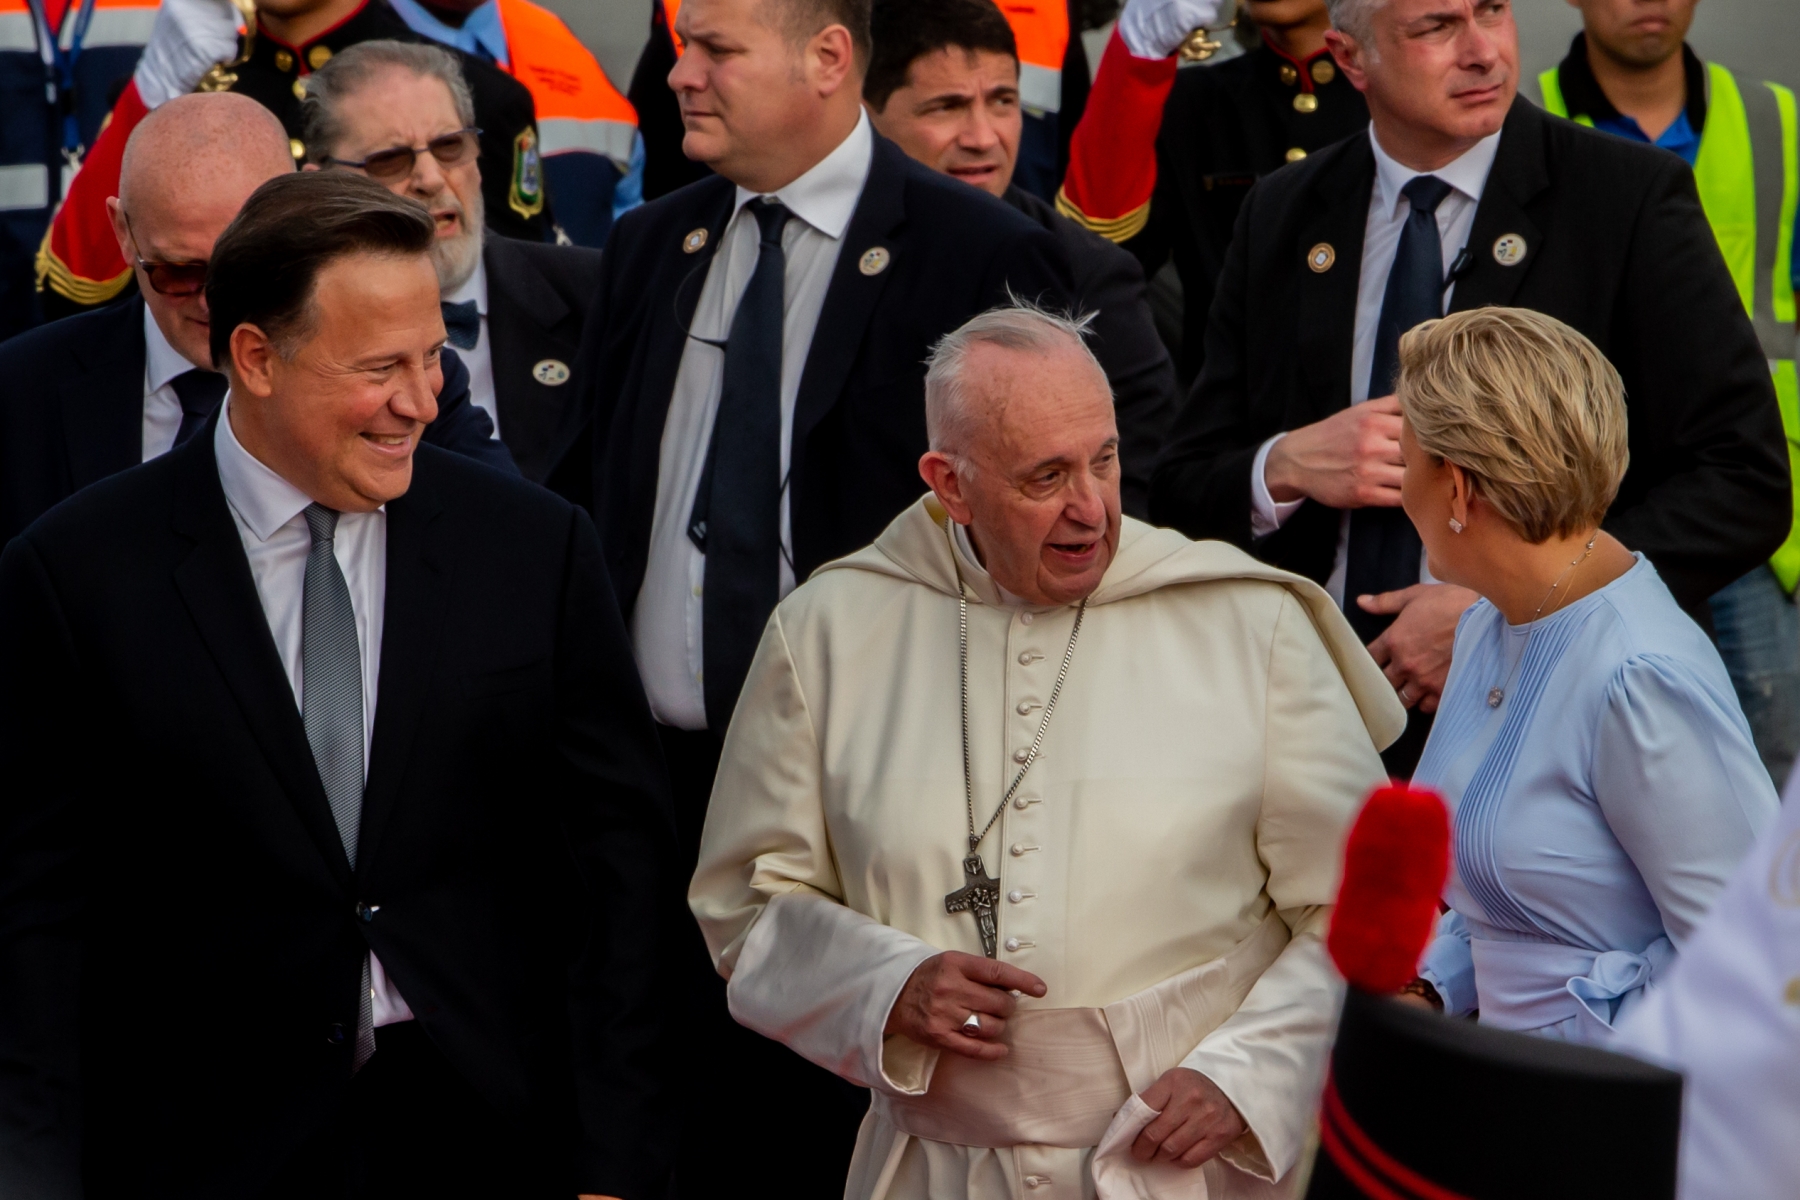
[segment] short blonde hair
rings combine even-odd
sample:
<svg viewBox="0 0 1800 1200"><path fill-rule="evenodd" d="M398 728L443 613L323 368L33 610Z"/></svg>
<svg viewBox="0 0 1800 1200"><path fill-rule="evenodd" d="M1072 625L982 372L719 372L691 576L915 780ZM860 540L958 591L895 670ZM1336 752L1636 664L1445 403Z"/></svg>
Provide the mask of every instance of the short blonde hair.
<svg viewBox="0 0 1800 1200"><path fill-rule="evenodd" d="M1397 398L1420 448L1465 470L1475 491L1531 544L1597 527L1616 495L1629 461L1624 388L1617 370L1587 337L1553 318L1522 308L1486 307L1423 323L1400 338Z"/></svg>

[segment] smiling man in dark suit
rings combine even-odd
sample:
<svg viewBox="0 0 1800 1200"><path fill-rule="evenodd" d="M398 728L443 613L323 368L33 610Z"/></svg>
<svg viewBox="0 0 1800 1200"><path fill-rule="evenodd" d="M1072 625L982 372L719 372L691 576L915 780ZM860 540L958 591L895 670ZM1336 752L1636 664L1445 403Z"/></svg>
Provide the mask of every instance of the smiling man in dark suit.
<svg viewBox="0 0 1800 1200"><path fill-rule="evenodd" d="M241 95L199 93L170 100L134 129L110 211L122 251L136 272L137 294L106 308L66 318L0 344L0 544L81 487L163 454L198 431L225 393L226 380L209 358L207 301L201 288L214 242L257 185L294 169L285 133L268 109ZM469 404L468 372L446 355L444 389L425 439L510 472L516 470L483 411Z"/></svg>
<svg viewBox="0 0 1800 1200"><path fill-rule="evenodd" d="M0 558L0 1070L0 1193L10 1197L505 1198L660 1197L668 1163L656 1046L667 990L656 982L653 949L675 912L671 815L651 722L590 520L554 494L418 442L435 409L443 329L432 262L433 222L422 208L348 172L276 177L253 194L214 248L207 288L211 349L231 380L224 404L175 452L87 489L14 539Z"/></svg>
<svg viewBox="0 0 1800 1200"><path fill-rule="evenodd" d="M574 373L581 331L600 278L600 251L488 236L484 219L483 171L475 150L473 99L455 55L439 46L376 40L343 50L310 78L307 96L307 150L311 164L360 170L396 193L417 199L434 214L438 236L433 254L450 341L471 370L471 400L488 413L525 477L541 484L551 479L585 423L582 382ZM589 468L585 457L573 467L581 474Z"/></svg>
<svg viewBox="0 0 1800 1200"><path fill-rule="evenodd" d="M1692 172L1677 156L1582 129L1517 98L1518 39L1508 0L1329 0L1335 61L1369 102L1371 129L1276 172L1254 187L1240 213L1207 330L1205 365L1152 481L1151 516L1195 537L1220 537L1328 586L1416 718L1386 757L1391 773L1410 775L1447 675L1456 622L1475 594L1430 579L1417 535L1400 507L1399 407L1392 394L1399 334L1425 320L1488 304L1535 308L1586 334L1620 370L1630 402L1630 466L1605 528L1648 558L1688 611L1771 555L1792 524L1784 437L1767 361L1701 210Z"/></svg>
<svg viewBox="0 0 1800 1200"><path fill-rule="evenodd" d="M685 152L718 173L624 216L610 239L582 363L594 392L594 509L670 764L685 862L691 869L721 744L757 642L778 599L823 562L860 548L918 496L917 460L927 447L923 402L924 358L938 337L1014 294L1062 305L1071 293L1067 262L1050 232L997 200L922 166L873 131L859 101L869 54L869 0L684 0L675 27L686 49L669 76L686 124ZM699 1123L679 1166L683 1195L725 1195L764 1172L778 1171L789 1196L839 1196L864 1097L817 1067L730 1023L721 983L696 929L680 949L690 973L689 1073L744 1091L730 1121ZM799 1138L815 1148L804 1157L786 1152Z"/></svg>

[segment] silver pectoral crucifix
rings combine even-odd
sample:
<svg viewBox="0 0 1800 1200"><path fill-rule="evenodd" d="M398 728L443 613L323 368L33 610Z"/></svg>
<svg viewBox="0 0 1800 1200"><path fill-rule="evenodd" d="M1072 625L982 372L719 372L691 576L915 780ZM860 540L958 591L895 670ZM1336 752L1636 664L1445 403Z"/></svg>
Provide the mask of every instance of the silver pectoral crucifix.
<svg viewBox="0 0 1800 1200"><path fill-rule="evenodd" d="M974 916L986 955L990 959L997 959L997 933L996 912L999 895L998 880L987 875L981 857L976 853L971 853L962 861L967 884L945 896L946 911L952 914L968 910Z"/></svg>

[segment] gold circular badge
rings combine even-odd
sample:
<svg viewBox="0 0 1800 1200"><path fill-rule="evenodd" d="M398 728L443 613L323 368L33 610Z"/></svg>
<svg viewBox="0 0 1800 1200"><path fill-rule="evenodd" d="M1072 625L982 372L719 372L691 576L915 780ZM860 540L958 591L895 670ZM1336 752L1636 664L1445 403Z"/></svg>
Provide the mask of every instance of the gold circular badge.
<svg viewBox="0 0 1800 1200"><path fill-rule="evenodd" d="M314 70L321 68L329 61L333 53L330 48L324 45L315 45L307 53L307 61Z"/></svg>
<svg viewBox="0 0 1800 1200"><path fill-rule="evenodd" d="M1335 249L1331 244L1322 242L1316 245L1308 252L1307 263L1311 270L1317 273L1323 273L1329 270L1335 263Z"/></svg>
<svg viewBox="0 0 1800 1200"><path fill-rule="evenodd" d="M1316 111L1319 105L1317 96L1312 93L1303 92L1294 96L1293 107L1298 111L1304 114L1308 114Z"/></svg>
<svg viewBox="0 0 1800 1200"><path fill-rule="evenodd" d="M706 245L708 238L708 230L704 228L697 228L686 235L682 244L684 252L691 254L697 252Z"/></svg>
<svg viewBox="0 0 1800 1200"><path fill-rule="evenodd" d="M537 362L532 369L533 378L541 384L552 387L560 386L569 380L571 372L567 364L557 359L547 359Z"/></svg>
<svg viewBox="0 0 1800 1200"><path fill-rule="evenodd" d="M1293 147L1286 151L1285 156L1285 160L1290 163L1299 161L1307 157L1307 152L1303 149L1299 147Z"/></svg>
<svg viewBox="0 0 1800 1200"><path fill-rule="evenodd" d="M1297 70L1291 65L1284 63L1279 67L1278 75L1284 85L1291 86L1295 85L1299 78Z"/></svg>
<svg viewBox="0 0 1800 1200"><path fill-rule="evenodd" d="M1525 258L1528 248L1525 239L1517 233L1505 233L1494 242L1492 254L1496 262L1503 266L1514 266Z"/></svg>
<svg viewBox="0 0 1800 1200"><path fill-rule="evenodd" d="M1337 70L1332 60L1328 58L1322 58L1315 61L1310 68L1311 75L1316 84L1327 85L1335 79Z"/></svg>
<svg viewBox="0 0 1800 1200"><path fill-rule="evenodd" d="M272 57L278 70L285 73L293 69L295 62L293 55L285 49L277 49Z"/></svg>
<svg viewBox="0 0 1800 1200"><path fill-rule="evenodd" d="M874 276L885 270L890 263L890 253L886 248L878 246L866 251L859 260L859 270L866 276Z"/></svg>
<svg viewBox="0 0 1800 1200"><path fill-rule="evenodd" d="M289 145L291 156L297 161L304 160L306 154L305 147L302 141L298 139L290 139Z"/></svg>
<svg viewBox="0 0 1800 1200"><path fill-rule="evenodd" d="M304 77L294 79L292 86L292 91L297 100L304 100L306 93L306 82Z"/></svg>

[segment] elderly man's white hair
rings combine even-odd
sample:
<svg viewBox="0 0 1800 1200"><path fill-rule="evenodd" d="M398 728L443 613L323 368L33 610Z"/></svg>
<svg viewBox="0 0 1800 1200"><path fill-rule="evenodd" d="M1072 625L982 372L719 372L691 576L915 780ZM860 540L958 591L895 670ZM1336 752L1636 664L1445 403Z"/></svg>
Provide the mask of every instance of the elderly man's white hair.
<svg viewBox="0 0 1800 1200"><path fill-rule="evenodd" d="M1020 351L1049 350L1061 345L1074 347L1104 380L1104 372L1084 340L1095 314L1091 312L1077 317L1055 312L1013 297L1011 303L979 314L937 341L926 361L925 396L926 418L930 449L949 455L966 472L969 466L966 454L977 416L963 378L970 353L980 344Z"/></svg>
<svg viewBox="0 0 1800 1200"><path fill-rule="evenodd" d="M1355 38L1360 42L1367 42L1370 19L1375 11L1385 4L1387 0L1325 0L1332 27Z"/></svg>

